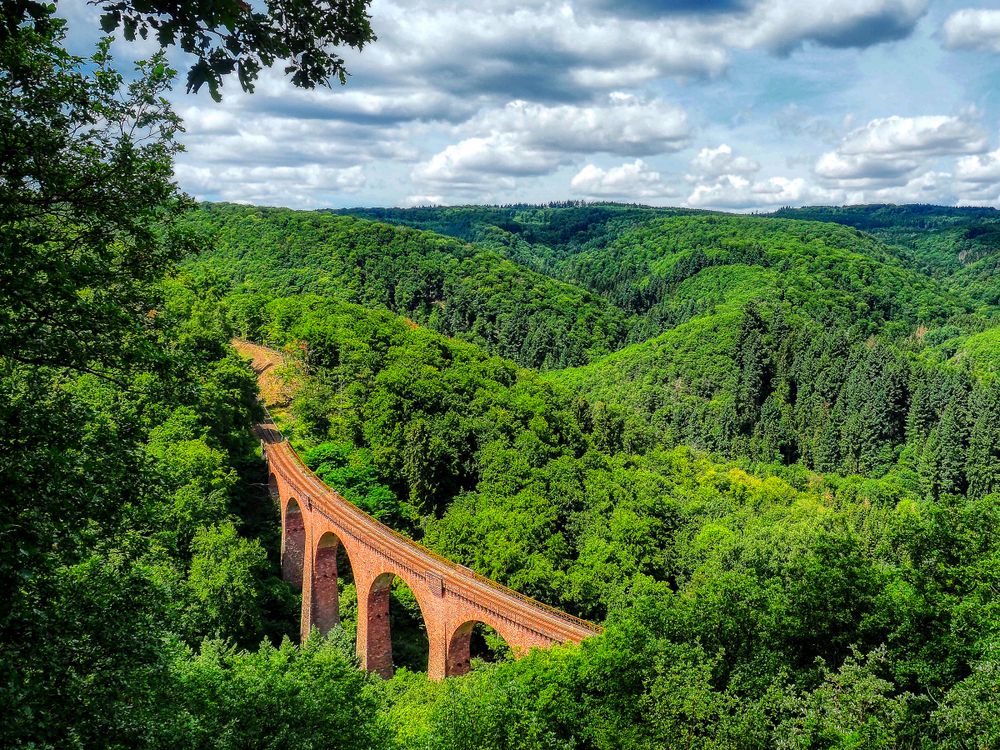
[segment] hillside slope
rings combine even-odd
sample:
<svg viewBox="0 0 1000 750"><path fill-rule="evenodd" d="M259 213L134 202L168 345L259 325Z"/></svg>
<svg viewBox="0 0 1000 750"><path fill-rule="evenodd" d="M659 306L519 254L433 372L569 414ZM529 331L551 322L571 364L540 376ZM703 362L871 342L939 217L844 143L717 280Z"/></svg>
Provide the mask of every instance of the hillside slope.
<svg viewBox="0 0 1000 750"><path fill-rule="evenodd" d="M189 265L195 273L223 278L228 291L261 296L244 302L250 309L269 297L301 293L314 293L365 305L383 307L443 333L472 341L522 364L538 367L559 367L582 363L621 346L628 330L627 315L596 295L525 268L491 251L430 233L353 218L317 213L223 205L203 205L191 221L211 239L210 248Z"/></svg>
<svg viewBox="0 0 1000 750"><path fill-rule="evenodd" d="M774 216L832 222L851 226L876 236L892 249L904 263L917 270L952 282L953 288L965 290L974 298L993 306L1000 304L1000 212L993 208L874 204L861 206L831 207L812 207L779 210Z"/></svg>
<svg viewBox="0 0 1000 750"><path fill-rule="evenodd" d="M955 286L934 279L894 248L871 236L829 220L808 221L607 204L592 205L386 209L351 209L353 213L411 226L425 227L487 247L556 278L589 290L636 317L628 338L633 343L656 335L691 316L691 300L677 296L677 286L708 266L747 264L771 269L781 275L776 284L790 291L792 302L814 316L863 324L873 331L889 321L931 324L974 309L979 303Z"/></svg>
<svg viewBox="0 0 1000 750"><path fill-rule="evenodd" d="M683 443L757 461L804 462L815 469L876 475L904 465L916 476L921 464L940 460L923 451L931 431L948 415L967 411L970 397L994 372L987 342L992 323L977 304L942 280L909 267L893 248L860 231L836 223L612 206L368 210L367 214L420 223L485 239L486 248L429 232L341 215L206 205L197 220L215 234L218 246L195 263L197 272L226 278L227 304L242 336L268 336L263 319L273 297L303 292L396 311L429 328L473 342L521 364L548 369L547 379L601 406L600 415L632 450ZM501 255L512 247L529 247L537 272ZM964 475L933 491L964 490L969 479ZM504 248L497 231L518 240ZM283 326L280 309L269 330Z"/></svg>

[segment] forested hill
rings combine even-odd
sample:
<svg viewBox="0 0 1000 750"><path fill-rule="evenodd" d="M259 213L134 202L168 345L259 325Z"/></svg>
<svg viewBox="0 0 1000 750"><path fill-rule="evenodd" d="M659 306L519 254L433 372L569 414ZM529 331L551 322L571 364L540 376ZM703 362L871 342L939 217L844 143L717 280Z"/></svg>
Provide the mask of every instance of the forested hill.
<svg viewBox="0 0 1000 750"><path fill-rule="evenodd" d="M683 443L751 460L802 462L813 469L879 476L889 472L907 485L938 494L980 487L985 458L981 425L995 416L981 394L997 370L997 336L988 269L992 256L984 249L978 261L953 273L944 260L958 233L988 248L995 211L911 206L788 210L780 216L741 216L612 205L371 210L367 213L468 238L592 291L631 316L627 347L583 366L549 373L548 378L607 408L626 446ZM942 480L934 466L950 460L956 464ZM921 247L937 265L920 262ZM964 283L971 272L983 283ZM967 451L981 455L966 465ZM878 237L842 222L880 233Z"/></svg>
<svg viewBox="0 0 1000 750"><path fill-rule="evenodd" d="M643 323L654 337L637 343L582 368L551 374L551 378L590 398L623 406L623 423L642 439L681 442L755 460L802 462L817 470L880 475L897 466L912 484L920 473L936 475L923 464L939 461L940 432L966 437L945 440L964 446L977 418L992 411L980 409L977 393L995 372L995 319L991 305L972 299L948 279L933 278L905 265L891 249L866 234L834 224L755 217L663 217L624 232L610 245L581 251L566 263L575 279L612 280L606 292L614 300L649 300ZM934 492L964 491L974 481L964 467Z"/></svg>
<svg viewBox="0 0 1000 750"><path fill-rule="evenodd" d="M775 212L775 216L799 219L833 222L858 228L880 238L910 267L952 281L954 287L966 289L974 296L992 305L1000 302L1000 211L987 207L950 207L927 205L888 205L877 204L860 206L788 208Z"/></svg>
<svg viewBox="0 0 1000 750"><path fill-rule="evenodd" d="M644 222L657 216L688 215L706 212L683 209L665 209L626 204L598 204L555 203L546 205L423 207L406 209L396 208L359 208L334 210L329 213L355 216L392 224L423 229L498 249L506 255L539 270L553 271L559 260L588 244L605 244L623 228Z"/></svg>
<svg viewBox="0 0 1000 750"><path fill-rule="evenodd" d="M916 325L935 325L975 310L979 303L959 290L905 265L891 250L866 234L834 224L614 205L510 208L368 209L362 213L437 230L425 231L326 213L205 204L194 220L212 239L213 251L200 257L197 266L225 275L232 291L271 294L311 291L362 304L382 306L447 335L459 336L528 366L554 369L583 364L630 343L642 342L739 297L778 296L807 317L863 334L911 332Z"/></svg>
<svg viewBox="0 0 1000 750"><path fill-rule="evenodd" d="M911 254L866 233L845 228L834 217L854 215L850 209L804 209L787 213L798 221L787 221L772 217L726 215L710 212L610 204L541 206L416 208L412 209L353 209L340 212L426 229L479 244L554 277L595 291L629 312L645 317L640 330L631 332L632 342L652 334L663 320L671 322L669 300L676 285L707 266L740 263L764 266L784 275L789 270L812 287L837 288L864 297L863 304L883 308L861 312L861 318L887 320L899 317L931 319L940 313L947 318L955 309L951 302L941 307L943 293L967 307L983 301L966 296L958 285L927 282L927 268L918 268ZM921 237L925 243L944 242L950 223L930 225ZM844 309L832 311L842 318Z"/></svg>
<svg viewBox="0 0 1000 750"><path fill-rule="evenodd" d="M628 315L599 296L518 265L494 251L433 233L322 213L207 204L193 215L190 221L209 239L210 251L198 257L197 268L225 279L230 292L276 296L300 293L315 293L365 305L384 307L449 336L459 336L527 366L550 368L580 364L623 345L629 328Z"/></svg>

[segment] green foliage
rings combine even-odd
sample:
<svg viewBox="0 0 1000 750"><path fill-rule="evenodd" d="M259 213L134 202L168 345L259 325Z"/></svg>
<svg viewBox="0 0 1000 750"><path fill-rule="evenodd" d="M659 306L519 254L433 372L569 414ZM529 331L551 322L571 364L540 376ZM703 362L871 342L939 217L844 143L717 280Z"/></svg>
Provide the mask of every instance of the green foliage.
<svg viewBox="0 0 1000 750"><path fill-rule="evenodd" d="M994 653L987 659L974 665L972 673L949 691L941 705L933 714L939 730L940 748L974 748L978 750L995 746L1000 740L1000 719L995 711L983 709L995 704L1000 687L1000 677L997 660Z"/></svg>
<svg viewBox="0 0 1000 750"><path fill-rule="evenodd" d="M905 318L923 322L941 318L970 304L954 288L947 293L921 273L912 271L894 248L888 247L859 232L837 226L822 209L816 216L824 221L789 221L766 217L733 216L683 210L600 204L580 206L463 207L408 209L353 209L341 212L431 230L489 247L519 262L598 293L626 311L643 314L652 324L633 326L631 340L641 340L689 317L693 308L713 304L710 298L675 300L677 288L707 269L734 266L759 267L773 272L766 286L779 288L797 307L816 317L871 321ZM814 218L806 210L795 216Z"/></svg>
<svg viewBox="0 0 1000 750"><path fill-rule="evenodd" d="M197 92L206 82L215 101L221 101L220 89L225 77L235 72L242 89L251 92L262 68L283 60L285 74L290 75L293 85L308 88L329 84L334 78L346 84L347 72L338 48L344 45L360 50L365 44L375 40L368 13L369 0L334 2L327 0L273 0L265 6L254 6L234 0L210 3L170 2L163 0L101 0L94 3L104 11L100 20L101 29L109 34L121 27L126 41L152 38L164 49L174 46L198 58L187 74L187 90ZM37 0L20 0L8 4L0 18L0 36L18 29L28 20L40 27L48 22L49 5Z"/></svg>
<svg viewBox="0 0 1000 750"><path fill-rule="evenodd" d="M390 487L381 482L373 462L371 451L364 448L355 448L352 444L327 442L317 445L306 452L302 458L327 485L333 488L345 498L379 520L391 524L399 524L403 517L403 510Z"/></svg>
<svg viewBox="0 0 1000 750"><path fill-rule="evenodd" d="M858 228L883 240L892 252L909 267L951 282L956 289L963 289L982 301L994 306L1000 302L1000 290L997 286L994 273L998 263L997 250L1000 245L1000 216L994 208L950 207L926 205L867 205L838 207L815 207L779 210L775 216L834 222Z"/></svg>
<svg viewBox="0 0 1000 750"><path fill-rule="evenodd" d="M349 442L337 460L334 448L322 449L315 459L317 468L326 460L328 471L350 468L346 482L373 482L375 477L383 478L403 502L424 513L442 509L455 494L471 486L477 473L479 448L495 442L518 444L538 461L584 445L572 413L536 375L473 347L408 325L393 316L330 300L301 297L273 302L266 310L275 317L266 324L274 337L310 342L302 351L302 364L310 374L293 403L297 437L307 445L329 440ZM364 479L369 461L375 472Z"/></svg>
<svg viewBox="0 0 1000 750"><path fill-rule="evenodd" d="M266 553L258 541L241 538L230 521L220 525L201 528L192 541L192 555L186 584L189 592L183 615L187 622L187 632L196 638L205 636L217 638L246 633L255 635L263 631L262 602L266 595L264 587L269 568Z"/></svg>
<svg viewBox="0 0 1000 750"><path fill-rule="evenodd" d="M0 37L0 109L5 155L0 191L0 310L0 481L4 486L0 540L0 681L0 743L7 747L133 747L151 743L149 728L159 726L174 708L168 662L178 636L197 642L208 632L242 643L280 636L290 625L290 595L260 544L238 534L241 526L258 523L268 510L240 516L258 465L248 428L256 413L254 375L226 344L230 334L214 300L175 274L174 262L189 244L176 222L186 203L172 182L171 163L179 123L163 97L173 75L160 57L139 65L131 83L112 69L106 41L89 62L61 50L62 23L43 14L36 23L7 25Z"/></svg>
<svg viewBox="0 0 1000 750"><path fill-rule="evenodd" d="M789 747L816 748L896 748L915 739L906 726L909 695L895 695L892 683L878 676L877 668L885 661L884 652L876 651L862 658L852 654L836 672L823 667L823 684L798 699L793 715L782 723L778 730Z"/></svg>
<svg viewBox="0 0 1000 750"><path fill-rule="evenodd" d="M939 474L945 460L954 462L944 488L924 481L927 492L962 491L975 467L965 465L963 436L937 456L940 427L928 452L923 445L953 396L967 403L978 380L988 380L994 371L995 328L963 289L926 275L905 252L834 222L873 213L850 209L792 213L824 222L731 216L627 206L572 205L353 210L341 212L449 234L596 293L630 319L628 340L638 342L579 367L550 372L546 377L585 396L594 416L595 444L602 449L642 451L657 443L668 447L680 442L756 461L804 462L813 469L878 476L890 471ZM919 219L925 235L935 236L952 222L991 220L992 212L881 208L874 212L878 220L854 225L873 229ZM951 435L970 433L969 414L948 414ZM952 393L957 377L965 394Z"/></svg>
<svg viewBox="0 0 1000 750"><path fill-rule="evenodd" d="M60 366L97 371L154 357L148 332L158 303L157 284L186 246L174 223L186 205L170 178L180 122L164 98L173 74L161 55L138 65L131 83L113 69L107 39L89 61L70 55L61 48L64 22L48 19L38 27L24 26L0 38L0 122L4 157L0 162L0 285L0 348L6 359L24 364Z"/></svg>
<svg viewBox="0 0 1000 750"><path fill-rule="evenodd" d="M468 346L407 325L388 315L314 297L268 303L262 326L300 356L307 379L297 398L311 404L318 417L296 424L296 441L315 446L308 460L342 475L343 484L379 476L414 513L403 526L441 553L527 593L584 616L608 620L609 632L570 657L557 650L508 665L481 668L454 687L427 690L404 674L390 690L400 741L408 746L555 747L697 746L895 747L922 735L945 738L945 720L925 695L947 696L989 652L994 604L989 588L996 552L997 496L959 501L943 483L971 476L969 451L950 444L972 445L963 393L972 393L977 413L988 413L996 387L867 341L850 348L836 332L812 342L814 355L800 362L786 349L776 364L770 342L784 324L774 307L751 305L734 318L734 389L746 409L768 410L779 392L816 400L841 393L832 410L843 419L826 448L819 435L815 446L874 475L897 460L883 445L911 431L923 454L937 456L926 500L914 467L882 479L822 477L804 470L758 465L759 477L685 448L627 450L630 414L620 408L574 398L546 381ZM811 360L815 391L781 382ZM733 433L754 446L761 418L732 423ZM978 422L977 451L992 451L989 416ZM922 383L916 407L903 394L910 382ZM955 693L957 722L968 693L979 685ZM850 365L833 373L837 351Z"/></svg>
<svg viewBox="0 0 1000 750"><path fill-rule="evenodd" d="M180 710L161 727L150 727L157 736L155 746L203 748L300 748L333 747L357 750L384 747L385 731L379 712L380 702L371 680L330 640L314 637L298 649L286 639L278 648L265 643L255 652L238 651L217 641L206 641L197 655L182 653L171 663L172 688L178 692L175 701Z"/></svg>

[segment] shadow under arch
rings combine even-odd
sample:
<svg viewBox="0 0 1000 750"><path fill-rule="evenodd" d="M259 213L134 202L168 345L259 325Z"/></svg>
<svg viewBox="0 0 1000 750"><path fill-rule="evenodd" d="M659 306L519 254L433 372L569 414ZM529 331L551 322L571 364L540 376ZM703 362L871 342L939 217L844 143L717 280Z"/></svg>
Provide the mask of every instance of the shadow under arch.
<svg viewBox="0 0 1000 750"><path fill-rule="evenodd" d="M511 652L509 641L499 631L481 620L468 620L457 627L449 638L448 644L445 676L459 676L469 673L473 658L488 662L494 662L507 658Z"/></svg>
<svg viewBox="0 0 1000 750"><path fill-rule="evenodd" d="M425 610L411 585L403 578L395 573L387 572L375 577L367 595L367 669L386 678L393 676L396 666L404 666L413 671L426 671L429 657L429 640L427 634Z"/></svg>
<svg viewBox="0 0 1000 750"><path fill-rule="evenodd" d="M341 579L345 585L353 585L354 581L353 571L354 566L346 547L334 531L327 531L321 537L315 549L313 569L311 623L324 635L341 623Z"/></svg>
<svg viewBox="0 0 1000 750"><path fill-rule="evenodd" d="M298 591L302 590L306 531L301 507L295 498L290 498L286 504L282 518L282 537L281 560L282 575L285 581Z"/></svg>

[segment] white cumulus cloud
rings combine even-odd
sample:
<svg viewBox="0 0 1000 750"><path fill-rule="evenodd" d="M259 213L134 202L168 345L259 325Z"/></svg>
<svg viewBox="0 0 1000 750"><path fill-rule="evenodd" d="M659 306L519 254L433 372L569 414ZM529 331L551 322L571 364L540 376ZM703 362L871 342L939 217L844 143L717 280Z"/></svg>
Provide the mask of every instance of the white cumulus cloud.
<svg viewBox="0 0 1000 750"><path fill-rule="evenodd" d="M928 0L811 0L806 7L801 0L765 0L754 5L751 13L728 21L727 37L731 45L739 47L763 47L779 54L786 54L808 42L830 47L865 47L883 42L901 39L909 35L927 10Z"/></svg>
<svg viewBox="0 0 1000 750"><path fill-rule="evenodd" d="M977 183L1000 183L1000 149L982 155L961 157L957 163L956 178L964 182Z"/></svg>
<svg viewBox="0 0 1000 750"><path fill-rule="evenodd" d="M453 187L469 190L479 185L513 186L513 178L535 177L549 174L585 155L600 153L629 156L645 156L677 151L687 144L691 131L686 111L660 99L644 99L624 93L612 93L593 105L547 105L520 100L512 101L502 108L485 110L457 130L468 135L418 164L412 171L413 180L420 185Z"/></svg>
<svg viewBox="0 0 1000 750"><path fill-rule="evenodd" d="M836 203L842 200L844 194L815 187L800 177L792 178L780 176L754 181L740 175L729 174L722 176L714 182L696 185L685 202L686 206L701 208L730 209L760 209L775 208L787 205L800 205L810 203Z"/></svg>
<svg viewBox="0 0 1000 750"><path fill-rule="evenodd" d="M598 105L583 106L565 105L551 106L519 100L508 103L502 110L486 110L470 123L471 128L517 133L526 146L566 152L602 152L631 156L643 156L678 150L686 145L691 133L687 115L683 109L660 99L644 100L629 94L614 92Z"/></svg>
<svg viewBox="0 0 1000 750"><path fill-rule="evenodd" d="M990 141L979 120L979 113L972 109L956 116L943 115L906 117L896 115L872 120L846 134L834 150L822 154L815 163L814 173L827 183L847 188L905 188L914 178L914 173L925 173L938 157L984 153Z"/></svg>
<svg viewBox="0 0 1000 750"><path fill-rule="evenodd" d="M838 147L838 151L843 154L898 156L915 154L926 155L975 153L984 151L988 143L987 134L974 117L974 111L958 116L924 116L910 117L894 116L875 119L847 135Z"/></svg>
<svg viewBox="0 0 1000 750"><path fill-rule="evenodd" d="M982 155L961 157L957 162L955 172L956 189L963 204L986 205L1000 206L1000 149Z"/></svg>
<svg viewBox="0 0 1000 750"><path fill-rule="evenodd" d="M570 187L576 193L591 198L614 198L626 200L640 201L675 196L677 193L663 181L659 172L653 169L640 158L631 163L626 163L605 170L591 163L582 168L571 180Z"/></svg>
<svg viewBox="0 0 1000 750"><path fill-rule="evenodd" d="M758 162L745 156L736 155L729 144L721 144L714 148L702 148L690 162L691 172L685 176L686 181L692 186L684 204L691 207L721 209L766 209L806 202L828 201L836 196L832 193L815 187L802 177L775 176L759 179L753 176L762 169Z"/></svg>
<svg viewBox="0 0 1000 750"><path fill-rule="evenodd" d="M553 171L569 159L564 153L527 148L517 134L502 133L484 137L471 137L450 145L413 169L412 176L419 183L427 183L467 189L487 184L498 184L513 187L514 183L512 178L543 175Z"/></svg>
<svg viewBox="0 0 1000 750"><path fill-rule="evenodd" d="M1000 52L1000 10L978 9L962 9L950 15L943 24L942 31L945 46L951 49L979 49Z"/></svg>
<svg viewBox="0 0 1000 750"><path fill-rule="evenodd" d="M704 177L720 177L727 174L751 174L759 171L761 167L758 162L743 156L734 156L732 148L727 144L722 144L715 148L702 148L697 155L691 162L692 171Z"/></svg>
<svg viewBox="0 0 1000 750"><path fill-rule="evenodd" d="M845 202L857 204L870 203L912 203L955 202L950 189L953 181L951 173L929 170L913 177L900 184L874 188L868 188L858 191L848 192Z"/></svg>
<svg viewBox="0 0 1000 750"><path fill-rule="evenodd" d="M874 182L888 180L895 180L914 171L920 164L915 160L862 155L845 154L834 152L829 152L822 155L816 163L815 170L817 175L828 180L841 181L859 181Z"/></svg>
<svg viewBox="0 0 1000 750"><path fill-rule="evenodd" d="M400 207L422 207L442 205L443 200L443 196L439 195L408 195L400 203Z"/></svg>
<svg viewBox="0 0 1000 750"><path fill-rule="evenodd" d="M230 166L219 168L179 164L175 168L177 177L189 190L218 199L235 202L246 202L263 205L318 207L329 205L339 197L356 193L366 185L367 179L360 165L339 169L325 168L316 164L294 167Z"/></svg>

